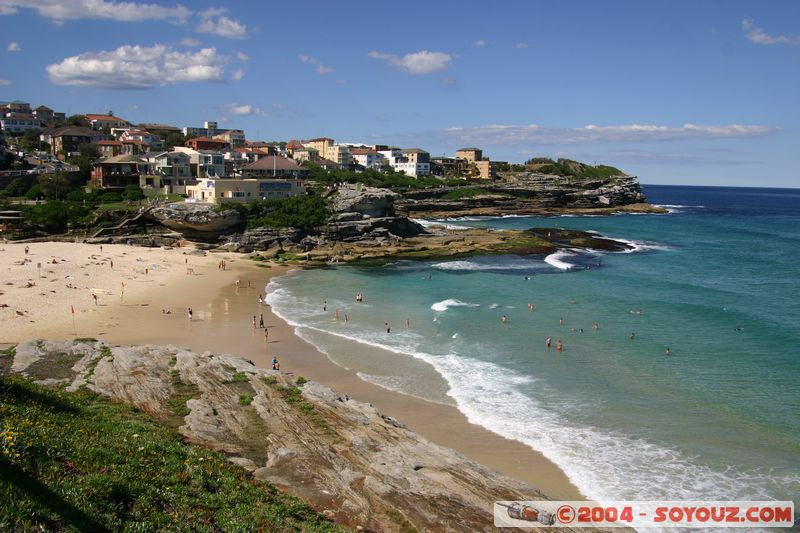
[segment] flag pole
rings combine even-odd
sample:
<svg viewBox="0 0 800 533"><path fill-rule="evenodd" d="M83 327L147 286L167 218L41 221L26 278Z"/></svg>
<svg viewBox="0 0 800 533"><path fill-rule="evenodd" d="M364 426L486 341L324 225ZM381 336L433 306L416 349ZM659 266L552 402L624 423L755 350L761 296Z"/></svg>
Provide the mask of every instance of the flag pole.
<svg viewBox="0 0 800 533"><path fill-rule="evenodd" d="M76 336L77 334L76 323L74 306L71 305L70 308L71 313L72 317L73 327L73 332Z"/></svg>

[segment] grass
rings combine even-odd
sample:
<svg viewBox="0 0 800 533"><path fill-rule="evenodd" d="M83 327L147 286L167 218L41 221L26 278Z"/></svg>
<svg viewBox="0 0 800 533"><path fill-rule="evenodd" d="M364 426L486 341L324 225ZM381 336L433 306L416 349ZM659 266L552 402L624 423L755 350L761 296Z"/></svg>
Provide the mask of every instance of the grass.
<svg viewBox="0 0 800 533"><path fill-rule="evenodd" d="M297 378L297 385L292 387L288 387L278 383L275 377L269 376L265 376L261 378L263 382L271 387L279 393L288 404L297 408L320 433L336 443L342 442L341 437L331 427L327 422L322 414L315 409L314 405L304 399L302 395L302 391L299 387L308 381L302 377Z"/></svg>
<svg viewBox="0 0 800 533"><path fill-rule="evenodd" d="M16 346L10 346L10 347L0 350L0 357L14 357L16 353Z"/></svg>
<svg viewBox="0 0 800 533"><path fill-rule="evenodd" d="M248 406L253 402L254 398L253 394L243 394L245 395L240 395L238 400L238 404L242 406Z"/></svg>
<svg viewBox="0 0 800 533"><path fill-rule="evenodd" d="M230 379L222 382L226 384L237 383L244 383L249 382L249 375L245 372L235 372Z"/></svg>
<svg viewBox="0 0 800 533"><path fill-rule="evenodd" d="M183 531L188 525L194 531L340 531L299 500L280 493L268 483L255 480L243 469L230 463L220 454L198 446L183 443L175 432L142 412L120 403L113 403L87 391L68 393L35 385L25 379L2 377L0 381L0 486L0 531Z"/></svg>

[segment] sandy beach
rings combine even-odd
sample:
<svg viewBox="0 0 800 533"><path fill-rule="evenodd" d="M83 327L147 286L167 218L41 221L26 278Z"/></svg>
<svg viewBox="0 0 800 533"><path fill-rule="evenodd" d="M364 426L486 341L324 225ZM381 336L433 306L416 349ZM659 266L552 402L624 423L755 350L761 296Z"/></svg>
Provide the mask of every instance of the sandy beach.
<svg viewBox="0 0 800 533"><path fill-rule="evenodd" d="M269 307L258 302L270 277L287 274L287 266L260 266L237 254L204 254L188 247L168 250L116 245L97 245L47 242L24 245L7 243L0 245L0 344L36 338L64 339L89 336L117 344L176 344L196 350L222 352L245 357L266 368L274 355L281 361L281 369L320 382L361 401L368 402L434 442L457 450L467 457L510 476L531 483L554 499L582 499L580 493L557 466L525 445L504 438L471 423L456 408L393 392L359 379L356 374L337 365L293 333L293 328L271 313ZM256 327L262 316L270 335L265 339L264 330ZM226 260L226 271L218 268L221 260ZM187 308L194 310L191 321L188 316Z"/></svg>

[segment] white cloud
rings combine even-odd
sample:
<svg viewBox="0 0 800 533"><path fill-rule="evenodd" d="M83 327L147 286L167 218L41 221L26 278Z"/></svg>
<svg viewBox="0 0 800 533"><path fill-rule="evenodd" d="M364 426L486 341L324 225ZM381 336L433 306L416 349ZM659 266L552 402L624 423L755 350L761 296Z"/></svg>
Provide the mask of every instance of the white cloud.
<svg viewBox="0 0 800 533"><path fill-rule="evenodd" d="M524 49L528 47L528 44L523 42L519 42L514 46L518 49Z"/></svg>
<svg viewBox="0 0 800 533"><path fill-rule="evenodd" d="M244 62L249 61L250 57L248 55L241 51L238 51L236 55L239 60Z"/></svg>
<svg viewBox="0 0 800 533"><path fill-rule="evenodd" d="M0 15L9 15L17 13L19 8L28 8L33 9L41 16L57 22L82 19L107 19L121 21L168 20L175 23L184 23L192 12L181 4L169 7L154 4L131 2L119 2L104 0L0 0Z"/></svg>
<svg viewBox="0 0 800 533"><path fill-rule="evenodd" d="M241 69L239 69L233 72L231 77L234 81L238 81L242 79L245 75L245 71Z"/></svg>
<svg viewBox="0 0 800 533"><path fill-rule="evenodd" d="M309 64L316 65L315 72L322 75L331 73L336 70L332 67L327 66L322 64L318 58L300 53L302 54L298 54L298 59L303 63Z"/></svg>
<svg viewBox="0 0 800 533"><path fill-rule="evenodd" d="M92 86L116 89L150 89L158 86L169 85L180 82L195 82L222 81L224 72L224 64L227 58L218 54L214 47L200 49L196 52L179 52L163 44L157 44L151 47L124 45L112 51L86 52L76 56L67 57L60 62L46 67L51 82L60 85Z"/></svg>
<svg viewBox="0 0 800 533"><path fill-rule="evenodd" d="M261 114L261 109L252 105L248 104L242 104L233 103L225 105L225 109L230 113L236 115L250 115Z"/></svg>
<svg viewBox="0 0 800 533"><path fill-rule="evenodd" d="M579 144L616 142L664 141L697 138L744 138L761 136L776 132L774 128L756 125L702 125L686 124L680 127L635 124L615 126L606 126L588 125L576 128L546 128L534 124L530 125L489 125L469 128L457 127L448 128L442 132L442 136L455 143L484 145L519 144Z"/></svg>
<svg viewBox="0 0 800 533"><path fill-rule="evenodd" d="M741 26L746 38L750 41L757 44L763 44L768 45L779 44L800 45L800 35L782 36L784 35L773 36L766 34L760 27L756 26L753 20L749 19L742 19Z"/></svg>
<svg viewBox="0 0 800 533"><path fill-rule="evenodd" d="M227 8L210 8L197 14L201 17L201 22L196 29L199 33L208 33L231 39L242 39L246 37L247 32L246 25L236 20L231 19L223 14L227 12Z"/></svg>
<svg viewBox="0 0 800 533"><path fill-rule="evenodd" d="M450 66L453 57L447 53L422 50L418 52L411 53L401 57L396 55L376 51L372 51L367 54L369 58L384 60L390 64L412 74L427 74L444 70Z"/></svg>
<svg viewBox="0 0 800 533"><path fill-rule="evenodd" d="M7 51L12 52L18 52L22 51L22 49L20 45L16 42L12 42L7 46Z"/></svg>
<svg viewBox="0 0 800 533"><path fill-rule="evenodd" d="M478 39L474 44L474 46L478 47L482 47L486 46L487 42L483 39Z"/></svg>
<svg viewBox="0 0 800 533"><path fill-rule="evenodd" d="M0 86L6 86L11 84L12 83L8 80L4 79L0 79Z"/></svg>
<svg viewBox="0 0 800 533"><path fill-rule="evenodd" d="M184 38L179 41L178 44L182 46L193 47L201 46L199 45L202 43L198 40L193 38Z"/></svg>

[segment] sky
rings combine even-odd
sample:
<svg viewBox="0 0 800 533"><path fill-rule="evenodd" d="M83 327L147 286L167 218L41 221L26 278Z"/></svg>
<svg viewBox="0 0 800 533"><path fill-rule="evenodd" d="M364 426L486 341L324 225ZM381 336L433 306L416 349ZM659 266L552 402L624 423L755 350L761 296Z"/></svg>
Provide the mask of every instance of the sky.
<svg viewBox="0 0 800 533"><path fill-rule="evenodd" d="M161 122L184 128L215 119L223 127L244 129L248 139L272 141L327 136L339 141L424 148L434 156L453 155L456 149L475 145L493 160L522 162L531 157L563 157L616 166L650 184L800 187L800 1L673 0L451 1L244 2L120 2L109 0L0 0L0 101L17 99L72 114L111 112L134 123Z"/></svg>

